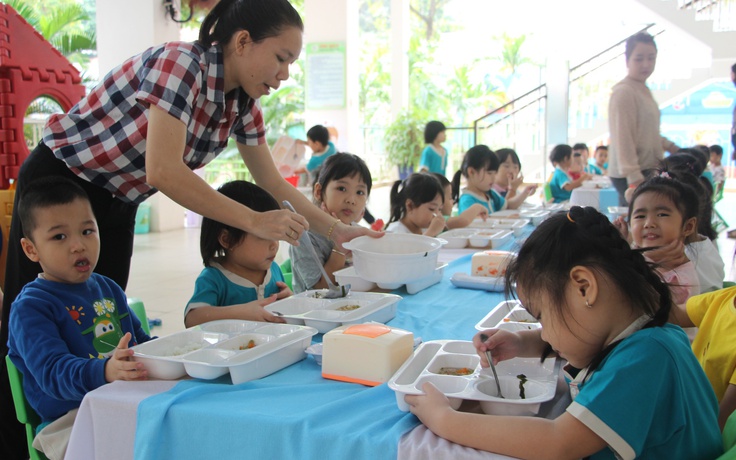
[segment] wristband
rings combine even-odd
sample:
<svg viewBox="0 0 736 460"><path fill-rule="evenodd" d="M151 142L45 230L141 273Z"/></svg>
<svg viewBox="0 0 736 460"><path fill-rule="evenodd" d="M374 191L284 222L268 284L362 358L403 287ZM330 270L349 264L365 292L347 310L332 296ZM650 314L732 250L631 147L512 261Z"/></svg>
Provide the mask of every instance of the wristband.
<svg viewBox="0 0 736 460"><path fill-rule="evenodd" d="M346 256L346 253L339 251L338 250L333 248L332 251L332 252L344 257Z"/></svg>

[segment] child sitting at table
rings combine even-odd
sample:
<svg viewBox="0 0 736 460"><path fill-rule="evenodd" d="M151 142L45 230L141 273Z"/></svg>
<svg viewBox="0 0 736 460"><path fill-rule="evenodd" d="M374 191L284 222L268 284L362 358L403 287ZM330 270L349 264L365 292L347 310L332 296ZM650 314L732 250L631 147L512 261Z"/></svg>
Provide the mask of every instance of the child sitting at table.
<svg viewBox="0 0 736 460"><path fill-rule="evenodd" d="M605 175L607 171L608 151L608 147L605 145L600 145L595 148L593 159L588 162L591 166L594 173L600 175Z"/></svg>
<svg viewBox="0 0 736 460"><path fill-rule="evenodd" d="M442 214L446 220L446 229L464 228L471 224L474 220L479 218L485 221L488 216L488 212L487 208L480 204L474 204L458 215L452 216L455 202L452 197L452 185L445 175L433 173L440 183L444 192L444 201L442 209Z"/></svg>
<svg viewBox="0 0 736 460"><path fill-rule="evenodd" d="M312 150L312 154L306 166L307 167L298 168L293 172L296 174L308 173L311 183L316 177L319 169L326 159L337 152L335 145L329 139L329 131L324 125L315 125L306 132L307 140L298 142L305 144Z"/></svg>
<svg viewBox="0 0 736 460"><path fill-rule="evenodd" d="M709 167L711 171L714 185L714 192L717 196L722 191L725 181L725 170L722 164L723 149L720 145L714 144L709 147L710 159L710 163Z"/></svg>
<svg viewBox="0 0 736 460"><path fill-rule="evenodd" d="M541 322L541 329L512 332L501 329L482 331L489 337L484 343L477 334L473 339L483 367L489 367L484 351L491 350L494 362L520 357L544 357L553 351L568 362L572 402L563 414L552 420L531 417L485 415L452 410L446 396L430 383L423 384L424 395L404 396L411 410L434 434L463 445L519 458L652 458L713 459L722 452L716 397L681 328L667 323L672 304L670 290L639 252L632 249L606 217L593 208L572 207L570 211L553 214L530 235L506 270L507 295L515 292L527 311Z"/></svg>
<svg viewBox="0 0 736 460"><path fill-rule="evenodd" d="M282 318L275 316L263 308L277 300L290 296L292 292L285 283L280 267L274 260L280 244L274 240L266 240L242 230L205 217L202 222L200 237L200 252L205 267L195 282L194 292L185 309L185 326L190 327L214 320L235 319L258 321L285 322ZM278 203L269 193L258 186L247 181L237 180L222 185L217 192L257 212L266 212L281 209Z"/></svg>
<svg viewBox="0 0 736 460"><path fill-rule="evenodd" d="M445 220L442 214L442 210L444 203L444 192L440 183L434 175L427 173L414 173L403 181L396 181L393 185L390 192L391 215L386 227L386 232L399 233L409 233L435 237L445 229Z"/></svg>
<svg viewBox="0 0 736 460"><path fill-rule="evenodd" d="M590 176L582 171L576 179L572 179L567 172L570 168L572 164L572 149L569 145L563 144L559 144L554 147L549 156L551 162L555 168L553 175L549 184L554 201L554 203L559 203L569 201L572 190L581 186L584 180L588 180Z"/></svg>
<svg viewBox="0 0 736 460"><path fill-rule="evenodd" d="M510 148L502 148L494 152L499 160L499 168L494 180L493 189L501 196L505 198L508 209L517 209L529 196L533 195L536 190L536 184L525 188L520 193L518 190L519 186L523 184L524 178L521 172L521 166L519 158L516 152Z"/></svg>
<svg viewBox="0 0 736 460"><path fill-rule="evenodd" d="M658 271L671 288L673 301L678 305L684 305L688 298L700 293L699 279L694 265L685 254L685 242L696 232L699 209L698 198L694 189L670 176L666 171L657 176L651 177L637 187L633 194L629 214L629 228L617 221L616 226L625 239L630 231L633 248L651 250L644 254L658 266Z"/></svg>
<svg viewBox="0 0 736 460"><path fill-rule="evenodd" d="M458 209L460 214L475 204L479 204L485 207L490 214L507 208L507 201L492 188L500 165L498 158L492 150L485 145L477 145L472 147L466 152L461 165L461 169L454 174L452 182L452 198L458 202ZM461 176L466 178L466 187L461 190L460 186Z"/></svg>
<svg viewBox="0 0 736 460"><path fill-rule="evenodd" d="M685 306L674 308L669 318L672 322L683 327L699 327L698 331L692 344L693 351L710 381L720 405L718 419L720 428L723 429L730 414L736 410L736 342L733 338L736 327L736 317L733 313L736 308L736 287L730 287L712 292L691 297Z"/></svg>
<svg viewBox="0 0 736 460"><path fill-rule="evenodd" d="M130 360L133 352L129 347L149 340L138 319L128 308L125 293L115 282L105 276L94 273L100 250L100 240L96 221L86 192L71 180L57 176L37 180L27 185L18 205L23 231L21 246L29 260L40 263L42 271L38 278L25 286L14 302L10 317L8 355L23 376L23 391L28 402L42 419L32 445L51 459L63 458L77 411L85 394L111 381L145 379L147 375L142 363Z"/></svg>
<svg viewBox="0 0 736 460"><path fill-rule="evenodd" d="M372 186L372 178L366 163L358 156L347 153L337 153L326 160L313 187L313 202L325 212L347 225L355 224L362 219ZM298 293L306 290L327 288L327 284L314 260L310 248L302 245L289 247L289 254L292 262L294 291ZM307 231L313 246L327 273L334 283L334 272L345 267L348 262L346 254L335 248L335 244L329 238L311 231Z"/></svg>

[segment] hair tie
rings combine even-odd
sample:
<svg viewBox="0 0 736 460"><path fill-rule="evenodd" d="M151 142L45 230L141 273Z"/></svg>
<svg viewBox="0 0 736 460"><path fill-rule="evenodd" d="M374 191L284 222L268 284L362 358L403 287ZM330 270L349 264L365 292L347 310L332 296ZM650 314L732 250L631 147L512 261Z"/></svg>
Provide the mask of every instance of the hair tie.
<svg viewBox="0 0 736 460"><path fill-rule="evenodd" d="M571 223L575 223L575 222L571 216L570 213L570 212L569 210L567 214L567 218Z"/></svg>
<svg viewBox="0 0 736 460"><path fill-rule="evenodd" d="M670 179L672 178L667 171L662 171L659 175L659 177L666 178L666 179Z"/></svg>

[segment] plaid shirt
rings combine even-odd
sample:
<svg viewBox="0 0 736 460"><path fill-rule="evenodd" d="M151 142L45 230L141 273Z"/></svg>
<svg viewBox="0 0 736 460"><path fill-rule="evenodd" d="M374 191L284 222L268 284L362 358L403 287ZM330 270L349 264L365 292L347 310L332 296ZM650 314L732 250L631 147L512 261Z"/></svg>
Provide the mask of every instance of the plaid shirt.
<svg viewBox="0 0 736 460"><path fill-rule="evenodd" d="M245 145L257 145L265 142L265 130L260 105L239 88L224 95L224 73L222 49L216 45L206 50L199 43L171 42L150 49L129 59L111 71L97 87L66 114L51 115L44 131L43 142L78 176L109 191L124 202L139 204L158 190L146 183L145 157L149 106L154 105L186 124L187 135L183 158L186 165L193 170L210 162L227 146L228 136Z"/></svg>

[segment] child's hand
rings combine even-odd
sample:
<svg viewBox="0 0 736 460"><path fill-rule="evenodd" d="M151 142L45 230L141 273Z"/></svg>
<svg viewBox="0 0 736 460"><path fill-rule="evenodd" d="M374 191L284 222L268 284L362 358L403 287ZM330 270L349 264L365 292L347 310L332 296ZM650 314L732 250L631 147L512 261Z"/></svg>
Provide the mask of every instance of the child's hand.
<svg viewBox="0 0 736 460"><path fill-rule="evenodd" d="M524 178L522 174L519 175L516 179L512 179L514 174L510 173L510 178L509 185L510 183L510 188L517 189L522 183L523 185Z"/></svg>
<svg viewBox="0 0 736 460"><path fill-rule="evenodd" d="M468 213L471 218L469 223L476 218L481 218L485 222L489 216L488 209L484 206L477 203L470 206L464 213Z"/></svg>
<svg viewBox="0 0 736 460"><path fill-rule="evenodd" d="M481 367L490 367L485 354L485 350L491 350L494 364L496 364L502 361L514 358L520 355L522 346L520 337L516 334L511 332L498 329L491 329L476 334L473 339L473 344L476 348L477 352L481 359ZM489 337L485 342L481 341L480 336L482 333Z"/></svg>
<svg viewBox="0 0 736 460"><path fill-rule="evenodd" d="M446 223L444 216L440 213L436 213L433 218L428 228L425 233L425 235L433 237L437 236L440 233L445 229Z"/></svg>
<svg viewBox="0 0 736 460"><path fill-rule="evenodd" d="M532 185L524 189L523 193L528 197L532 195L536 192L537 188L537 185Z"/></svg>
<svg viewBox="0 0 736 460"><path fill-rule="evenodd" d="M276 300L281 300L281 299L289 297L293 295L293 293L286 283L277 280L276 284L279 289L279 291L276 295Z"/></svg>
<svg viewBox="0 0 736 460"><path fill-rule="evenodd" d="M284 319L269 312L264 307L276 301L283 292L283 290L278 294L274 294L264 299L252 301L247 303L241 304L242 314L241 318L243 319L255 321L263 321L281 323L285 323Z"/></svg>
<svg viewBox="0 0 736 460"><path fill-rule="evenodd" d="M134 351L128 348L128 344L133 336L128 331L120 340L112 355L105 364L105 378L108 383L118 380L145 380L147 377L147 372L144 368L143 363L133 361L132 358Z"/></svg>
<svg viewBox="0 0 736 460"><path fill-rule="evenodd" d="M644 252L645 256L660 267L667 270L671 270L689 261L684 252L684 244L682 240L677 239L661 247Z"/></svg>
<svg viewBox="0 0 736 460"><path fill-rule="evenodd" d="M614 227L616 228L624 239L630 242L629 236L629 231L628 224L623 216L618 216L613 222Z"/></svg>
<svg viewBox="0 0 736 460"><path fill-rule="evenodd" d="M433 432L439 435L442 430L442 425L447 419L448 415L454 412L447 397L442 393L430 382L425 382L421 389L427 394L423 395L407 395L404 397L405 401L410 407L410 411L417 416L424 425Z"/></svg>

